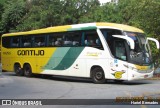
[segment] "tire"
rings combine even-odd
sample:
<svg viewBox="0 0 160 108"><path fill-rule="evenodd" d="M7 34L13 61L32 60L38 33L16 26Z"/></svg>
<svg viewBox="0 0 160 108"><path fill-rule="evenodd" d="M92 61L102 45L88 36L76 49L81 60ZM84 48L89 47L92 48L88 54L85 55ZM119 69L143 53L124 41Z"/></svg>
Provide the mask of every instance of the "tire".
<svg viewBox="0 0 160 108"><path fill-rule="evenodd" d="M23 76L24 74L23 70L20 65L21 64L15 64L14 67L14 72L15 72L17 76Z"/></svg>
<svg viewBox="0 0 160 108"><path fill-rule="evenodd" d="M24 75L27 77L32 77L32 70L30 65L29 64L25 64L27 65L24 65Z"/></svg>
<svg viewBox="0 0 160 108"><path fill-rule="evenodd" d="M105 78L104 71L101 69L103 68L98 67L94 68L91 72L92 72L91 75L92 81L96 84L101 84L105 83Z"/></svg>

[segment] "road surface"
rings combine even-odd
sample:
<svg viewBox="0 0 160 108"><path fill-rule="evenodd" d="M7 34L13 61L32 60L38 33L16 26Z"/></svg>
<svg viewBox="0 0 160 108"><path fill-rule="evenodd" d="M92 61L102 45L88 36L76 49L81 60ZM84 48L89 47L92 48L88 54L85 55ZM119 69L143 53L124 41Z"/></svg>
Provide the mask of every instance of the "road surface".
<svg viewBox="0 0 160 108"><path fill-rule="evenodd" d="M126 81L122 83L116 83L112 81L108 81L104 84L93 84L91 80L90 79L70 78L65 78L56 76L50 77L52 78L35 77L29 78L17 76L15 76L15 74L11 72L6 72L8 73L2 73L0 76L0 99L115 99L118 97L135 97L139 96L148 97L160 97L160 80L148 80L130 81ZM90 108L95 107L95 108L99 108L103 107L106 108L106 106L100 105L101 106L89 105L83 105L78 107ZM155 106L151 105L150 106L146 105L139 105L138 108L149 108L153 107L155 108L159 108L159 105ZM66 108L66 106L57 105L53 107L59 108L63 107ZM117 108L119 106L115 105L114 104L113 108ZM67 106L73 108L76 106ZM127 105L121 107L123 107L123 108L127 107ZM129 106L135 108L135 105L131 106ZM50 107L52 106L47 106Z"/></svg>

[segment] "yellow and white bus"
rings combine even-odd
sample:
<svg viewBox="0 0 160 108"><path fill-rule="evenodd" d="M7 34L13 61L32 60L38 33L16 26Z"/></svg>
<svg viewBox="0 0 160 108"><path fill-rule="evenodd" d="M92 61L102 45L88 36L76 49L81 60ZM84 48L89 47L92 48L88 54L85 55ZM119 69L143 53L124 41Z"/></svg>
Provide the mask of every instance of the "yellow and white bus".
<svg viewBox="0 0 160 108"><path fill-rule="evenodd" d="M159 49L159 42L155 39L146 37L143 31L137 28L126 25L121 24L109 23L104 23L100 22L98 23L90 23L70 25L52 27L41 29L24 32L12 33L2 35L2 69L6 71L14 71L18 75L24 75L29 77L33 74L61 75L64 76L80 77L91 78L94 83L104 83L106 79L110 79L118 81L128 80L132 80L148 78L152 77L153 73L154 67L149 45L148 40L154 41Z"/></svg>

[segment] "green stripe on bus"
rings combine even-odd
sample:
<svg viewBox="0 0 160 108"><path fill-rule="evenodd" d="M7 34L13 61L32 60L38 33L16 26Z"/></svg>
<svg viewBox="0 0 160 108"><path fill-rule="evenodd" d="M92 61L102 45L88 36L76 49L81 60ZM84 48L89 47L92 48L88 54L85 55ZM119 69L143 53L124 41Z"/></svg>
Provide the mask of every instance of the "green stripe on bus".
<svg viewBox="0 0 160 108"><path fill-rule="evenodd" d="M52 56L49 60L47 64L42 68L46 69L52 69L56 67L57 67L64 57L68 51L69 51L70 47L61 48L63 47L59 48L57 48L55 52L54 52Z"/></svg>
<svg viewBox="0 0 160 108"><path fill-rule="evenodd" d="M75 61L81 53L83 51L84 47L78 47L80 48L74 47L67 47L63 48L57 48L57 50L55 52L52 56L52 57L49 61L45 67L44 65L44 69L55 70L64 70L69 68Z"/></svg>
<svg viewBox="0 0 160 108"><path fill-rule="evenodd" d="M70 28L66 31L72 31L85 30L94 30L98 28L94 26L89 26L87 27L75 28Z"/></svg>
<svg viewBox="0 0 160 108"><path fill-rule="evenodd" d="M67 53L63 58L62 60L57 67L56 67L51 70L64 70L69 68L75 61L81 53L83 51L84 47L78 47L80 48L72 47L71 47L69 51Z"/></svg>

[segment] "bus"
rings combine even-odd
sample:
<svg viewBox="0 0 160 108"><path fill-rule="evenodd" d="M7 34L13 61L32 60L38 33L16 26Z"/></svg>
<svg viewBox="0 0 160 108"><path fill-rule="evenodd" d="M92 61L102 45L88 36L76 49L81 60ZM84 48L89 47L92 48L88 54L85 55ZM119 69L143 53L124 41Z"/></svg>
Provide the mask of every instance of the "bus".
<svg viewBox="0 0 160 108"><path fill-rule="evenodd" d="M67 76L85 78L90 78L95 83L104 83L108 79L114 80L120 82L126 80L128 81L133 80L149 78L153 76L154 68L154 64L152 58L150 47L147 41L152 41L156 43L157 48L159 49L159 43L156 39L152 38L147 38L144 32L140 29L127 25L113 23L101 22L96 22L94 23L89 23L69 25L51 27L40 29L23 32L11 33L6 34L2 35L2 43L1 47L2 51L2 70L11 72L12 70L17 75L30 77L34 74L54 75L63 76Z"/></svg>

